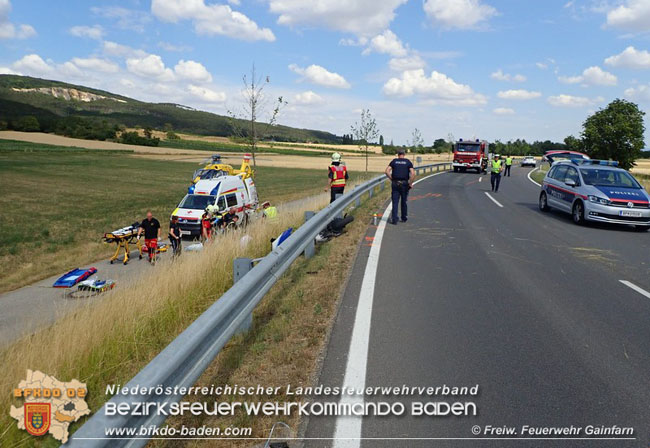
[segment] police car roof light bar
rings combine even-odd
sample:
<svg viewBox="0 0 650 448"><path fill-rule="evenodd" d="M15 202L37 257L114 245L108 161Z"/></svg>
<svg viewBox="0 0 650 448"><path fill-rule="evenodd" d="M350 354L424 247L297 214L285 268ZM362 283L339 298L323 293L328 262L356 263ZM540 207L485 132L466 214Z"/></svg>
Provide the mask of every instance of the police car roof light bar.
<svg viewBox="0 0 650 448"><path fill-rule="evenodd" d="M576 164L589 165L596 165L607 166L618 167L619 163L618 161L607 160L591 159L571 159L572 162Z"/></svg>

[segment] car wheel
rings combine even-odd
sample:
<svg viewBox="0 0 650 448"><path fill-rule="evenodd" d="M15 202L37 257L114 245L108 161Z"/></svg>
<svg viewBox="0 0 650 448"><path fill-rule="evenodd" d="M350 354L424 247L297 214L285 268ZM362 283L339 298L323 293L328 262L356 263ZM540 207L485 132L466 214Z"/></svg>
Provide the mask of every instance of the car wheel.
<svg viewBox="0 0 650 448"><path fill-rule="evenodd" d="M644 232L649 230L650 228L650 226L642 225L636 225L635 228L636 231L640 232Z"/></svg>
<svg viewBox="0 0 650 448"><path fill-rule="evenodd" d="M572 215L574 223L578 225L583 225L584 223L584 205L581 201L577 201L574 205L573 208Z"/></svg>
<svg viewBox="0 0 650 448"><path fill-rule="evenodd" d="M454 167L453 170L454 172L458 172L458 167Z"/></svg>
<svg viewBox="0 0 650 448"><path fill-rule="evenodd" d="M538 204L541 211L548 211L551 209L550 208L548 204L547 196L545 192L541 192L540 197L539 195L539 200Z"/></svg>

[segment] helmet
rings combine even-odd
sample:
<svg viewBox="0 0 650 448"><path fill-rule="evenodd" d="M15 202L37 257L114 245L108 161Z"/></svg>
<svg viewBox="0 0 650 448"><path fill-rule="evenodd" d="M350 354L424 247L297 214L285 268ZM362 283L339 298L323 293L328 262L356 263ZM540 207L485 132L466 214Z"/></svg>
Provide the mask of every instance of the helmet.
<svg viewBox="0 0 650 448"><path fill-rule="evenodd" d="M341 160L341 155L338 153L333 153L331 157L333 163L334 162L340 162Z"/></svg>

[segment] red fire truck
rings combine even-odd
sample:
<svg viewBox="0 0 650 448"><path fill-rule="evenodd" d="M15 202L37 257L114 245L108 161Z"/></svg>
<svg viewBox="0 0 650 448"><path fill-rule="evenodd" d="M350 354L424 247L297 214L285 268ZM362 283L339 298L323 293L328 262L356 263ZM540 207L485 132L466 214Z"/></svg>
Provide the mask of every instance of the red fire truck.
<svg viewBox="0 0 650 448"><path fill-rule="evenodd" d="M488 160L489 146L487 142L478 139L474 140L466 140L460 139L454 144L453 151L453 168L454 172L460 171L464 172L468 169L474 169L478 173L486 171Z"/></svg>

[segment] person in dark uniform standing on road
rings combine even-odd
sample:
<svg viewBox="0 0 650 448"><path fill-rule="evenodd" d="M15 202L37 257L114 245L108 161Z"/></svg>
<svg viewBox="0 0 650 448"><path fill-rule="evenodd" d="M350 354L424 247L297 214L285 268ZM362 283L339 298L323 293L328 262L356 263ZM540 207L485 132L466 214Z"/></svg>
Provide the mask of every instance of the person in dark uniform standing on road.
<svg viewBox="0 0 650 448"><path fill-rule="evenodd" d="M407 222L407 202L408 192L412 187L415 176L415 171L412 162L405 158L405 150L398 150L398 157L392 160L385 171L386 176L391 180L392 216L390 220L391 224L397 224L398 212L398 206L401 199L401 218L402 222Z"/></svg>
<svg viewBox="0 0 650 448"><path fill-rule="evenodd" d="M501 174L503 170L503 165L499 155L497 153L490 163L491 173L491 186L493 192L498 192L499 187L501 178Z"/></svg>
<svg viewBox="0 0 650 448"><path fill-rule="evenodd" d="M330 199L330 203L334 202L337 196L344 193L344 188L349 177L346 166L341 163L341 155L338 153L334 153L331 158L332 160L331 164L328 169L329 187L331 195Z"/></svg>
<svg viewBox="0 0 650 448"><path fill-rule="evenodd" d="M507 155L505 161L505 170L503 174L503 177L510 177L510 173L513 162L513 159L511 155Z"/></svg>

